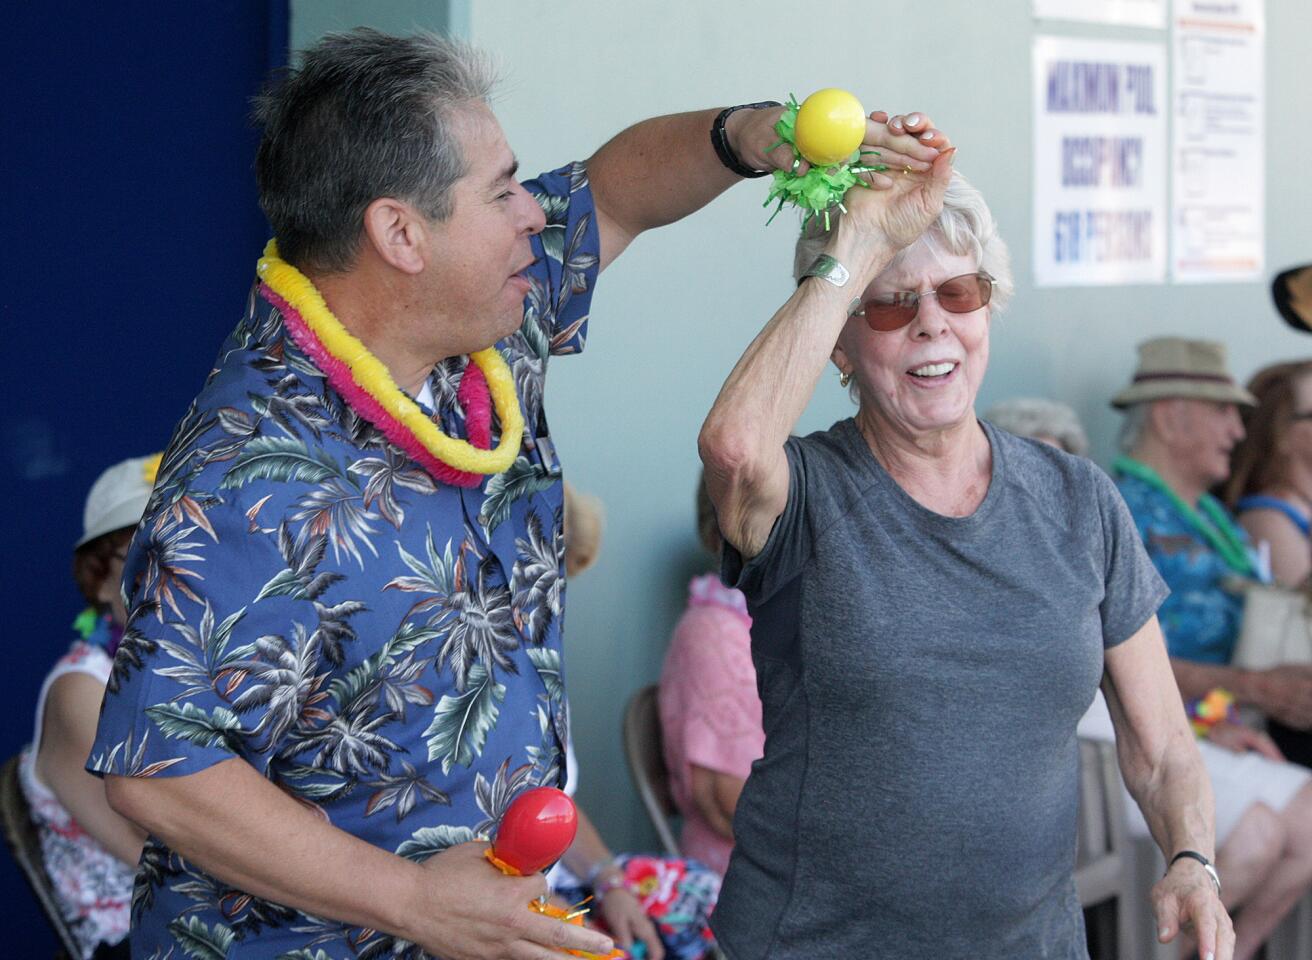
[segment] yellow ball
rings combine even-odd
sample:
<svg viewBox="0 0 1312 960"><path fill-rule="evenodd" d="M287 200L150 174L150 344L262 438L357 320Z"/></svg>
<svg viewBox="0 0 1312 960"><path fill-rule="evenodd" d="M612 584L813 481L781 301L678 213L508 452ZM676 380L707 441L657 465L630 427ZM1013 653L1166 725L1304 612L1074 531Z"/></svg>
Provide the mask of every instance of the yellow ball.
<svg viewBox="0 0 1312 960"><path fill-rule="evenodd" d="M845 160L863 143L866 129L866 116L863 106L850 92L836 88L825 88L810 95L801 105L796 118L794 132L796 144L802 155L813 165L827 167Z"/></svg>

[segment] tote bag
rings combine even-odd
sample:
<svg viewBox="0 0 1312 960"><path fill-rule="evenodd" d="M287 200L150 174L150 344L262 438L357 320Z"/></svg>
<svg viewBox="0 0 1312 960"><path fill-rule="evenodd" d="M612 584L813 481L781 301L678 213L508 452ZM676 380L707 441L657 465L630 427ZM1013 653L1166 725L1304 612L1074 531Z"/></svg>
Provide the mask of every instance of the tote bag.
<svg viewBox="0 0 1312 960"><path fill-rule="evenodd" d="M1240 636L1231 661L1232 666L1248 669L1261 670L1284 664L1312 664L1312 597L1305 591L1263 584L1250 584L1245 591L1245 607Z"/></svg>

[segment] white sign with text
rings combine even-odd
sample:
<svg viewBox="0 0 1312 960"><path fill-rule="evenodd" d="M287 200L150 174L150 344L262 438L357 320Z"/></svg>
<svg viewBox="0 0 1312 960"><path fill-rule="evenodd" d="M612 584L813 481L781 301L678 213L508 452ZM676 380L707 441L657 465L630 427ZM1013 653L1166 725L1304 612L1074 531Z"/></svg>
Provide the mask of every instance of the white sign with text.
<svg viewBox="0 0 1312 960"><path fill-rule="evenodd" d="M1167 261L1167 202L1166 52L1164 44L1102 41L1039 36L1033 45L1034 118L1034 269L1036 286L1053 286L1163 282Z"/></svg>
<svg viewBox="0 0 1312 960"><path fill-rule="evenodd" d="M1264 271L1264 10L1262 0L1176 0L1173 72L1174 141L1173 158L1172 277L1178 282L1195 283L1258 280Z"/></svg>

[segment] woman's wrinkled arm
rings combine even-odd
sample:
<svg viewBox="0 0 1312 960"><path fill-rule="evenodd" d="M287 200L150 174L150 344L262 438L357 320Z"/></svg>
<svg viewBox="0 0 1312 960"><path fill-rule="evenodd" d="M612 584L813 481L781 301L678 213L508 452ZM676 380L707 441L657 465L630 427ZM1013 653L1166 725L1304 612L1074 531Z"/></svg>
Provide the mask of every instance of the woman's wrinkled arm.
<svg viewBox="0 0 1312 960"><path fill-rule="evenodd" d="M821 280L809 280L800 286L753 341L730 374L701 429L697 444L705 469L705 481L723 535L747 560L762 550L775 521L787 503L789 471L783 445L809 401L847 316L846 307L860 286L840 288Z"/></svg>
<svg viewBox="0 0 1312 960"><path fill-rule="evenodd" d="M698 442L708 489L724 537L747 560L762 551L774 523L788 502L788 467L783 445L808 403L848 317L848 307L901 248L914 241L937 217L951 173L951 152L947 138L933 129L929 118L919 114L914 125L899 118L889 121L889 144L896 144L916 132L933 133L929 144L939 151L928 170L891 178L873 174L871 189L853 188L845 199L847 210L821 251L837 259L851 275L842 288L822 279L807 279L799 286L748 347L723 386L701 430ZM871 121L873 130L883 130L883 124Z"/></svg>
<svg viewBox="0 0 1312 960"><path fill-rule="evenodd" d="M1115 728L1118 756L1127 787L1142 809L1154 838L1168 856L1181 849L1192 849L1213 856L1213 810L1211 789L1165 651L1165 643L1155 616L1128 640L1106 651L1103 688Z"/></svg>
<svg viewBox="0 0 1312 960"><path fill-rule="evenodd" d="M1191 850L1215 860L1214 813L1212 789L1176 687L1160 626L1155 615L1129 639L1106 651L1103 687L1115 730L1118 758L1127 788L1139 806L1153 836L1168 861L1181 850ZM1199 955L1229 958L1233 947L1233 928L1209 876L1195 859L1177 860L1151 891L1161 941L1170 942L1183 926L1192 925L1199 938Z"/></svg>

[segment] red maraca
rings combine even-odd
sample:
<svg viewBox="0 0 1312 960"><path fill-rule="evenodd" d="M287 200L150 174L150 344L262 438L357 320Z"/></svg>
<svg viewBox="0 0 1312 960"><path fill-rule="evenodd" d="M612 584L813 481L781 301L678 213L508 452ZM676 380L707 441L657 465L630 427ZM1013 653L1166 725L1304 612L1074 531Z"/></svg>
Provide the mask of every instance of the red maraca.
<svg viewBox="0 0 1312 960"><path fill-rule="evenodd" d="M574 840L578 823L577 810L571 798L561 790L550 787L538 787L520 794L507 808L502 817L496 837L485 853L488 860L504 873L513 876L527 876L545 869L561 857ZM562 910L543 899L530 903L530 909L561 921L581 926L587 910L578 908ZM567 954L592 960L619 960L626 956L620 949L605 955L569 950Z"/></svg>
<svg viewBox="0 0 1312 960"><path fill-rule="evenodd" d="M577 830L578 821L576 808L571 798L561 790L551 787L538 787L524 792L513 800L504 813L495 839L486 854L487 858L506 874L517 876L527 876L545 869L561 857L573 841Z"/></svg>

